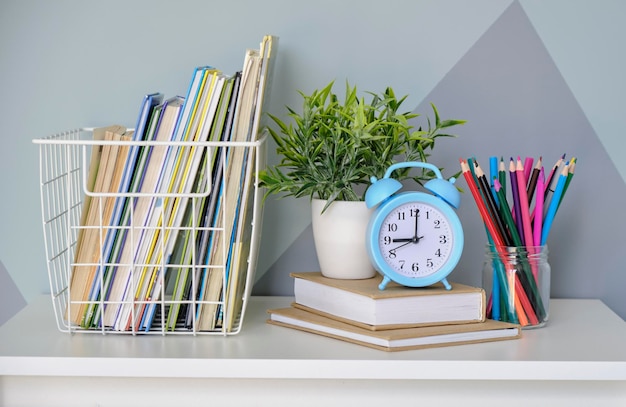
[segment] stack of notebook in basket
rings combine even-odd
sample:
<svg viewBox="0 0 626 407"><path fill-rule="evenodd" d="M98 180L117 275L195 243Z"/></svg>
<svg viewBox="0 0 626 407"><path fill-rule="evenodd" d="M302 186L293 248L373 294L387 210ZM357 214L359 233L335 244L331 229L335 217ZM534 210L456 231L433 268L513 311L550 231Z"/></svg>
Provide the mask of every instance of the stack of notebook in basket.
<svg viewBox="0 0 626 407"><path fill-rule="evenodd" d="M345 280L328 278L317 272L293 273L295 300L290 307L268 310L268 323L304 331L388 351L394 351L514 339L521 337L521 329L518 325L486 318L486 295L482 288L451 282L452 289L447 291L441 283L426 287L405 287L391 282L384 290L379 290L378 285L381 281L381 276L360 280Z"/></svg>

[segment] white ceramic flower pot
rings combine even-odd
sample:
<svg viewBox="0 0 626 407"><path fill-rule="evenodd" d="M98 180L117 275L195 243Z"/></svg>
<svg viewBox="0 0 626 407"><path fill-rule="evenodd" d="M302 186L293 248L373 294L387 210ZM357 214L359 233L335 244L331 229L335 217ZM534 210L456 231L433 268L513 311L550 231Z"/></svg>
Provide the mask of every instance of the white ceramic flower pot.
<svg viewBox="0 0 626 407"><path fill-rule="evenodd" d="M326 200L312 199L312 226L316 251L322 274L326 277L340 279L364 279L374 277L376 272L371 263L366 250L365 237L367 225L374 210L366 208L365 202L334 201L325 212L321 213L326 204Z"/></svg>

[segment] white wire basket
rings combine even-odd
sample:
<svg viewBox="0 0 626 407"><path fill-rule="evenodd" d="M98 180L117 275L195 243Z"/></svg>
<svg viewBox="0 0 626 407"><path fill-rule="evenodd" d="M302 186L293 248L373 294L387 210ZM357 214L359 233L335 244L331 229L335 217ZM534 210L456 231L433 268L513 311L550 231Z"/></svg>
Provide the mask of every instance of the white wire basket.
<svg viewBox="0 0 626 407"><path fill-rule="evenodd" d="M257 181L259 171L265 166L267 134L252 142L192 142L116 141L94 140L92 128L81 128L32 141L39 146L41 204L46 258L54 313L59 330L71 333L190 335L232 335L240 332L254 280L262 220L262 198ZM243 154L246 165L239 167L241 183L233 185L228 158L198 171L204 181L195 185L193 191L177 189L156 193L117 191L100 191L89 187L90 161L94 150L112 146L142 149L166 148L172 150L195 149L213 157L238 152ZM138 221L137 203L143 200L152 202L150 217L159 221L144 224ZM107 215L111 208L126 207L127 221L113 221L114 217ZM173 218L170 203L176 208L186 208L183 222L164 221ZM77 256L80 244L97 254L87 261ZM88 207L95 208L95 223L86 222ZM132 257L114 256L116 244L120 254L128 246ZM214 195L222 210L213 210L208 204ZM77 283L80 278L88 281L87 292ZM96 245L88 245L82 236L91 235ZM138 256L140 246L147 255ZM123 289L115 291L116 280ZM215 178L220 171L224 176Z"/></svg>

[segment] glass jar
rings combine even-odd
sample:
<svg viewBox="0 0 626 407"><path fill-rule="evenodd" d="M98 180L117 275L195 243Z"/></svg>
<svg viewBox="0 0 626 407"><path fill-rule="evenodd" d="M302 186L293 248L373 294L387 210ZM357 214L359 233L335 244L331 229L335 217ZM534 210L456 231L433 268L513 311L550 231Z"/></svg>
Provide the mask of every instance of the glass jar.
<svg viewBox="0 0 626 407"><path fill-rule="evenodd" d="M550 285L551 269L548 260L548 250L547 246L512 247L487 244L482 272L483 287L487 296L487 318L516 323L520 324L523 329L536 328L544 326L549 316Z"/></svg>

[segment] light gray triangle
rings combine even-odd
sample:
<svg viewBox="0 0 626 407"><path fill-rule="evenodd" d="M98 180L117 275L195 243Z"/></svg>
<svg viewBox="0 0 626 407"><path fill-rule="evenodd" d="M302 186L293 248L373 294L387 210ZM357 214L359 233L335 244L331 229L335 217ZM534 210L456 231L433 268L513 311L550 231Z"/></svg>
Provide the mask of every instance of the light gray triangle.
<svg viewBox="0 0 626 407"><path fill-rule="evenodd" d="M556 218L548 240L552 270L552 295L558 297L582 297L601 298L618 313L626 318L626 304L618 287L626 287L626 276L623 272L623 252L625 245L626 218L622 215L626 189L621 177L521 6L516 0L501 16L433 90L416 109L417 113L430 113L430 101L436 105L442 118L466 119L469 123L453 130L460 138L438 140L430 162L445 168L444 176L449 176L459 170L459 158L475 157L484 169L488 169L489 155L503 156L507 164L510 157L542 156L547 171L562 154L577 158L576 171ZM486 237L484 227L475 204L464 180L459 180L459 186L465 189L459 214L464 225L466 240L464 252L458 268L450 279L471 284L481 284L480 274ZM422 116L415 121L416 126L425 123Z"/></svg>

